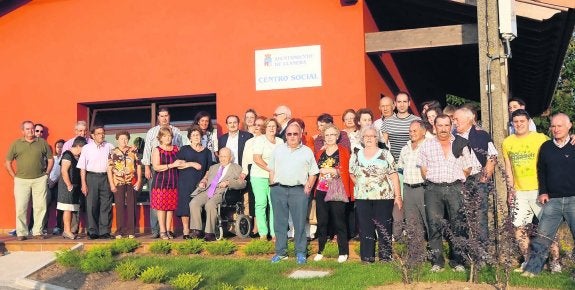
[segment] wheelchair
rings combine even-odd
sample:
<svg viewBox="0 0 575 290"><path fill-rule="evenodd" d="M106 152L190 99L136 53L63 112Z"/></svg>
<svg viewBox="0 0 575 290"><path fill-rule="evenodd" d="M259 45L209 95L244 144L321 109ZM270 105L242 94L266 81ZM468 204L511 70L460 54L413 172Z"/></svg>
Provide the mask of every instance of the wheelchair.
<svg viewBox="0 0 575 290"><path fill-rule="evenodd" d="M223 193L222 200L217 209L218 215L215 232L217 241L223 239L227 232L233 233L237 236L243 238L248 238L252 230L252 222L250 217L244 214L243 190L234 190L228 189Z"/></svg>

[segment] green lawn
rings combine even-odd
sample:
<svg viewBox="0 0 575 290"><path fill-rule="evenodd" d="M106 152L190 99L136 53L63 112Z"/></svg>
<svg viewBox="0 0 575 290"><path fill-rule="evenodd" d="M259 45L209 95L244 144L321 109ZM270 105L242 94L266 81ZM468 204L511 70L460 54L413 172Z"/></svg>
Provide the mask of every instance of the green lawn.
<svg viewBox="0 0 575 290"><path fill-rule="evenodd" d="M201 289L216 289L223 283L235 286L248 286L267 287L271 289L365 289L372 286L397 283L401 282L401 276L392 263L378 263L367 265L352 261L340 264L333 260L318 262L309 261L305 266L298 266L293 258L276 264L271 264L268 259L258 258L222 258L191 255L193 256L176 256L136 255L123 258L133 261L144 268L149 266L158 265L165 267L171 277L175 277L178 273L187 272L199 273L205 278L201 285ZM513 273L511 280L511 285L538 288L575 289L575 283L569 277L568 273L556 274L542 273L539 277L531 279L520 277L517 273ZM453 280L464 281L468 278L466 273L455 273L448 269L441 273L428 273L429 266L426 266L420 273L416 281L435 281L440 282ZM328 277L309 279L293 279L287 278L288 274L297 269L309 269L328 270L332 272ZM493 271L485 270L480 273L480 282L494 283L494 276Z"/></svg>

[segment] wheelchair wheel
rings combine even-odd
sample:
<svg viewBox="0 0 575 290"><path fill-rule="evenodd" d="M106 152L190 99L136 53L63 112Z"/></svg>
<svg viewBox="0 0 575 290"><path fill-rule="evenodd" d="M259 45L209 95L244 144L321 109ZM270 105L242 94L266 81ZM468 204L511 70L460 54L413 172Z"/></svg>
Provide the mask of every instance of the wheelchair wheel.
<svg viewBox="0 0 575 290"><path fill-rule="evenodd" d="M245 215L241 214L239 215L238 215L235 221L235 230L236 236L243 238L245 238L249 237L249 235L252 229L251 221L249 217Z"/></svg>
<svg viewBox="0 0 575 290"><path fill-rule="evenodd" d="M217 226L215 232L216 238L218 241L223 239L224 237L224 228L221 226Z"/></svg>

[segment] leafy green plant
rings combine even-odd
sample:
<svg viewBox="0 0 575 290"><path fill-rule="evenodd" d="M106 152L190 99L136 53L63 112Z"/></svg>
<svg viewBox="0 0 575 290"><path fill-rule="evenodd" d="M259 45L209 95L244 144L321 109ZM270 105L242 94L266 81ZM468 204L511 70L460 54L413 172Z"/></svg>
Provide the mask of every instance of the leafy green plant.
<svg viewBox="0 0 575 290"><path fill-rule="evenodd" d="M199 239L189 239L184 242L175 244L171 247L180 255L184 255L197 254L201 252L204 248L205 243L203 240Z"/></svg>
<svg viewBox="0 0 575 290"><path fill-rule="evenodd" d="M228 240L222 240L218 241L209 243L206 243L205 248L207 252L211 255L228 255L233 253L237 248L237 246L232 242Z"/></svg>
<svg viewBox="0 0 575 290"><path fill-rule="evenodd" d="M116 239L109 245L112 251L112 254L115 255L122 253L128 253L133 251L139 247L141 243L134 239Z"/></svg>
<svg viewBox="0 0 575 290"><path fill-rule="evenodd" d="M140 274L140 280L145 283L161 283L167 280L168 278L168 272L165 268L158 266L151 266L147 268Z"/></svg>
<svg viewBox="0 0 575 290"><path fill-rule="evenodd" d="M245 287L242 289L247 290L266 290L269 288L265 287L261 287L250 285Z"/></svg>
<svg viewBox="0 0 575 290"><path fill-rule="evenodd" d="M193 273L180 273L176 278L170 281L170 284L175 287L173 288L180 289L198 289L198 288L200 284L203 280L201 274Z"/></svg>
<svg viewBox="0 0 575 290"><path fill-rule="evenodd" d="M80 251L68 249L64 249L64 250L56 252L56 262L61 265L65 267L79 267L83 254Z"/></svg>
<svg viewBox="0 0 575 290"><path fill-rule="evenodd" d="M134 262L132 261L126 261L116 266L115 271L122 280L132 280L137 278L138 276L142 271L141 267Z"/></svg>
<svg viewBox="0 0 575 290"><path fill-rule="evenodd" d="M170 242L166 241L157 241L150 244L150 246L149 251L154 254L163 254L165 255L170 253L172 247Z"/></svg>
<svg viewBox="0 0 575 290"><path fill-rule="evenodd" d="M339 255L339 251L337 243L331 242L327 242L324 249L322 255L327 258L337 258Z"/></svg>
<svg viewBox="0 0 575 290"><path fill-rule="evenodd" d="M87 251L84 257L80 262L80 268L83 272L87 273L100 272L107 271L112 269L114 265L114 260L112 254L111 248L106 246L97 246Z"/></svg>
<svg viewBox="0 0 575 290"><path fill-rule="evenodd" d="M247 256L261 255L265 255L274 253L274 246L273 242L265 240L257 239L259 240L253 240L244 246L243 251Z"/></svg>

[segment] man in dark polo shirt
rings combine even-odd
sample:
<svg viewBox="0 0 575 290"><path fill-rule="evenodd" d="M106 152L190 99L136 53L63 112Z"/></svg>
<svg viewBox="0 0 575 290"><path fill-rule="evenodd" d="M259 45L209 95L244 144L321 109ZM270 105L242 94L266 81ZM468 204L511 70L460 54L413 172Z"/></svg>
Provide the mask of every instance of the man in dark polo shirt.
<svg viewBox="0 0 575 290"><path fill-rule="evenodd" d="M27 214L30 198L32 198L34 220L42 221L46 212L47 178L53 166L54 162L51 149L45 140L34 135L34 123L30 121L24 121L21 126L23 137L18 139L12 143L7 155L5 165L8 172L14 179L14 190L16 214L16 230L18 238L21 241L26 239L28 235L27 218ZM43 226L41 222L37 222L31 230L35 238L45 238L42 234L43 230ZM14 159L16 162L16 171L12 166ZM45 166L42 162L43 159L48 160Z"/></svg>
<svg viewBox="0 0 575 290"><path fill-rule="evenodd" d="M91 239L103 238L108 239L113 237L110 234L111 227L113 195L110 189L107 176L108 158L111 151L114 147L112 144L105 141L105 129L101 126L95 126L91 131L93 142L84 146L80 155L77 166L81 171L81 188L82 192L86 197L86 214L88 222L88 238Z"/></svg>

